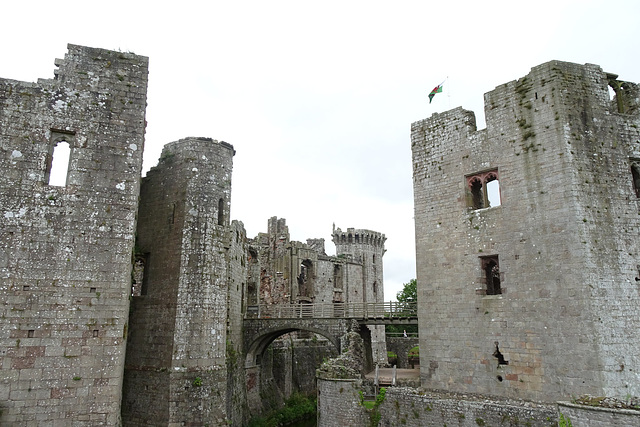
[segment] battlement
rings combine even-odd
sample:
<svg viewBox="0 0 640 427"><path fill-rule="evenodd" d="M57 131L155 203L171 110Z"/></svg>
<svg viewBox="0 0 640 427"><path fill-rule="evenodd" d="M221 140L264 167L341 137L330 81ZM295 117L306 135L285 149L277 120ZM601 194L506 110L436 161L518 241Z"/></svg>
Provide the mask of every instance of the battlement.
<svg viewBox="0 0 640 427"><path fill-rule="evenodd" d="M344 232L339 228L333 230L332 236L332 240L336 245L353 244L359 244L383 247L386 240L386 238L384 234L370 230L349 228Z"/></svg>

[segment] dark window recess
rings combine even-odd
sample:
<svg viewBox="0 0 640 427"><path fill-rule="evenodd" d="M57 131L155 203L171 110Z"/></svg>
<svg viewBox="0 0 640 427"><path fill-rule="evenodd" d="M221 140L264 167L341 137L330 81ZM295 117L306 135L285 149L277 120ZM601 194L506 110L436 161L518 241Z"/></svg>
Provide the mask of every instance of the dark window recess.
<svg viewBox="0 0 640 427"><path fill-rule="evenodd" d="M495 350L493 354L494 357L498 359L498 365L507 365L509 364L508 360L507 362L499 349L499 342L496 341L494 344L495 344Z"/></svg>
<svg viewBox="0 0 640 427"><path fill-rule="evenodd" d="M501 200L499 184L498 169L490 171L470 175L466 177L467 198L467 206L474 209L479 209L498 206L501 204Z"/></svg>
<svg viewBox="0 0 640 427"><path fill-rule="evenodd" d="M149 269L148 271L149 261L149 252L144 254L136 254L134 262L133 270L132 285L132 296L139 296L147 294L148 281Z"/></svg>
<svg viewBox="0 0 640 427"><path fill-rule="evenodd" d="M636 197L640 198L640 159L632 159L631 162L631 169L633 186L636 196Z"/></svg>
<svg viewBox="0 0 640 427"><path fill-rule="evenodd" d="M309 298L313 296L313 280L314 276L313 265L312 261L308 259L301 262L300 269L300 274L297 278L298 284L298 297L307 297Z"/></svg>
<svg viewBox="0 0 640 427"><path fill-rule="evenodd" d="M334 284L334 288L341 289L343 288L343 272L341 266L342 265L334 264L334 279L333 277Z"/></svg>
<svg viewBox="0 0 640 427"><path fill-rule="evenodd" d="M481 267L484 274L484 278L486 290L486 295L497 295L502 293L501 285L501 281L498 256L494 254L493 256L481 257Z"/></svg>
<svg viewBox="0 0 640 427"><path fill-rule="evenodd" d="M224 215L224 200L225 199L221 198L218 203L218 225L224 225L224 220L225 222Z"/></svg>

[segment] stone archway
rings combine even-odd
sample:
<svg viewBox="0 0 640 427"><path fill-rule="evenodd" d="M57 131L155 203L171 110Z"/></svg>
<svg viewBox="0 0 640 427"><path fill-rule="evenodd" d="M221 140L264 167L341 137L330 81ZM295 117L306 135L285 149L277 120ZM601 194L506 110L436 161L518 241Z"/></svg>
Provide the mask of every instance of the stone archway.
<svg viewBox="0 0 640 427"><path fill-rule="evenodd" d="M279 324L262 330L251 339L246 348L244 360L245 364L245 380L247 395L247 403L252 414L260 414L265 410L281 404L286 396L285 390L281 390L273 376L272 358L266 356L270 346L276 339L291 332L306 331L325 337L339 355L340 349L340 336L330 333L325 329L307 325L291 325Z"/></svg>

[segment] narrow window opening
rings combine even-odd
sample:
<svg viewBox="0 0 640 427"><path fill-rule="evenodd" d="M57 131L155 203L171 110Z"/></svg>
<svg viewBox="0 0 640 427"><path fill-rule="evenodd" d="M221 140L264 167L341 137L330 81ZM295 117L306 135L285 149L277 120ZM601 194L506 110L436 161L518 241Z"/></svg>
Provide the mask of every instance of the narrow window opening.
<svg viewBox="0 0 640 427"><path fill-rule="evenodd" d="M334 265L334 288L341 289L343 288L343 272L341 266L342 265Z"/></svg>
<svg viewBox="0 0 640 427"><path fill-rule="evenodd" d="M176 203L173 203L172 206L172 211L170 215L169 222L169 223L173 224L175 223L176 207L177 209Z"/></svg>
<svg viewBox="0 0 640 427"><path fill-rule="evenodd" d="M499 342L496 341L494 344L495 344L495 350L493 354L493 356L497 358L498 360L498 365L508 365L509 363L504 357L500 351L499 348Z"/></svg>
<svg viewBox="0 0 640 427"><path fill-rule="evenodd" d="M493 207L501 205L500 193L499 182L497 178L488 179L486 185L487 207Z"/></svg>
<svg viewBox="0 0 640 427"><path fill-rule="evenodd" d="M224 225L224 220L225 222L224 215L224 200L222 197L220 200L219 198L218 209L218 225Z"/></svg>
<svg viewBox="0 0 640 427"><path fill-rule="evenodd" d="M144 254L137 254L134 261L132 283L132 296L141 296L147 294L148 286L148 278L149 272L148 268L149 262L149 252Z"/></svg>
<svg viewBox="0 0 640 427"><path fill-rule="evenodd" d="M634 160L631 164L631 169L633 186L636 196L636 197L640 198L640 160Z"/></svg>
<svg viewBox="0 0 640 427"><path fill-rule="evenodd" d="M35 330L28 330L28 338L33 338L35 334Z"/></svg>
<svg viewBox="0 0 640 427"><path fill-rule="evenodd" d="M23 291L28 291L30 288L30 286L28 285L24 285L23 287Z"/></svg>
<svg viewBox="0 0 640 427"><path fill-rule="evenodd" d="M313 278L314 274L313 269L313 264L311 260L307 259L301 263L300 268L300 274L297 279L298 281L298 293L299 297L307 298L311 298L313 294Z"/></svg>
<svg viewBox="0 0 640 427"><path fill-rule="evenodd" d="M56 143L53 150L49 172L48 180L48 184L52 186L66 186L71 150L70 144L65 140L61 140Z"/></svg>
<svg viewBox="0 0 640 427"><path fill-rule="evenodd" d="M484 197L482 189L482 182L478 179L474 179L471 183L470 187L472 198L472 207L475 209L482 209L484 206Z"/></svg>
<svg viewBox="0 0 640 427"><path fill-rule="evenodd" d="M98 337L99 335L99 330L93 330L93 337Z"/></svg>
<svg viewBox="0 0 640 427"><path fill-rule="evenodd" d="M502 293L501 286L501 282L499 264L498 257L496 254L495 256L481 257L481 267L483 271L486 288L486 295L498 295Z"/></svg>

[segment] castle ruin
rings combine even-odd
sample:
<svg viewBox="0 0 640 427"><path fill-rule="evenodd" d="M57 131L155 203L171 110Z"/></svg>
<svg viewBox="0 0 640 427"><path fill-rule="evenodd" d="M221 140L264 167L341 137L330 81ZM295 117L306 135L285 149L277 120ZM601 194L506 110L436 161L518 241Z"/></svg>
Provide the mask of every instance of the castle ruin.
<svg viewBox="0 0 640 427"><path fill-rule="evenodd" d="M422 385L427 388L548 402L585 394L604 396L640 395L640 124L639 85L624 81L596 66L553 61L534 67L526 77L501 85L485 95L486 129L477 130L474 113L458 108L412 124L412 136Z"/></svg>
<svg viewBox="0 0 640 427"><path fill-rule="evenodd" d="M0 389L1 423L63 425L73 422L89 425L119 425L131 285L131 256L134 246L144 138L148 59L137 55L69 45L65 59L56 61L55 79L28 83L2 79L0 85L1 204L0 253L1 346ZM53 183L52 159L63 156L68 158L66 181Z"/></svg>
<svg viewBox="0 0 640 427"><path fill-rule="evenodd" d="M0 423L27 425L241 425L263 409L263 396L313 388L315 365L307 363L304 380L291 384L294 362L274 372L264 345L254 359L266 363L246 366L242 320L256 308L265 310L277 304L298 304L383 301L383 275L384 235L365 229L333 230L338 256L326 256L322 239L309 239L306 244L290 241L285 219L270 218L267 232L248 240L242 223L229 219L234 146L208 138L190 137L165 145L158 165L141 178L144 141L148 58L134 54L70 45L64 59L56 61L55 79L28 83L0 79L1 210L0 250L0 316ZM383 325L366 327L370 365L387 362ZM279 331L268 338L271 342L283 333Z"/></svg>
<svg viewBox="0 0 640 427"><path fill-rule="evenodd" d="M576 396L598 396L594 401L617 398L619 402L637 402L640 386L640 86L603 71L599 66L553 61L534 67L526 77L501 85L485 95L486 129L477 130L474 112L458 108L411 124L414 191L421 389L389 387L377 413L380 425L418 427L428 425L517 425L556 426L563 410L576 425L638 425L640 411L585 407L568 402ZM319 427L343 426L341 419L364 424L375 415L362 409L358 396L363 386L357 379L319 378Z"/></svg>

